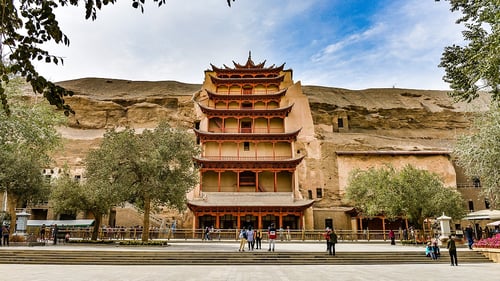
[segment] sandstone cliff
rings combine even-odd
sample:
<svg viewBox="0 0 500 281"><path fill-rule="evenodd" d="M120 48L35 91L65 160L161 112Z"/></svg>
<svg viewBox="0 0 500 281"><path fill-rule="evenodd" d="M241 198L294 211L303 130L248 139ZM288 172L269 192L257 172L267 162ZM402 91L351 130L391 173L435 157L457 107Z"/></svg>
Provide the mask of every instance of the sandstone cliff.
<svg viewBox="0 0 500 281"><path fill-rule="evenodd" d="M467 131L470 124L470 116L475 112L485 110L490 101L483 97L470 104L456 103L443 91L400 89L395 88L381 89L351 90L314 86L303 86L302 89L309 101L315 128L315 135L309 137L307 142L297 143L296 149L304 149L310 157L306 157L299 169L300 188L305 198L308 190L314 190L318 187L324 188L325 192L322 199L314 205L319 208L342 205L338 189L338 175L335 151L356 150L451 150L457 135ZM167 119L175 125L192 128L195 116L192 95L201 89L201 84L188 84L172 81L155 82L92 78L87 78L57 83L73 91L75 95L66 99L77 114L70 117L68 127L59 129L65 139L65 150L58 158L58 164L66 163L77 167L89 148L98 144L99 139L106 128L118 126L129 126L139 130L153 127L161 119ZM338 118L344 118L345 124L339 129Z"/></svg>

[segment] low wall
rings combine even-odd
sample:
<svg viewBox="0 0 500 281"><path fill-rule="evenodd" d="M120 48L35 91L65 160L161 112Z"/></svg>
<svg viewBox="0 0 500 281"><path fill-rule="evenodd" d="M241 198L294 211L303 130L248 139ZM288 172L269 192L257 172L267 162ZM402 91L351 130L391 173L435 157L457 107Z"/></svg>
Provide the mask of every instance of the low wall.
<svg viewBox="0 0 500 281"><path fill-rule="evenodd" d="M476 248L473 250L480 252L485 256L491 260L496 263L500 263L500 249L486 248Z"/></svg>

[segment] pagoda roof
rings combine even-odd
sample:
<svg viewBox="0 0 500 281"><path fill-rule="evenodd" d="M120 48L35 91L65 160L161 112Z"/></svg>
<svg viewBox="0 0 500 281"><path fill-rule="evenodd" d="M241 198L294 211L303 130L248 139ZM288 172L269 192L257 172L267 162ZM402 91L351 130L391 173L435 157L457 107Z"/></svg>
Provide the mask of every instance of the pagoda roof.
<svg viewBox="0 0 500 281"><path fill-rule="evenodd" d="M247 60L245 64L241 64L237 63L233 61L232 60L234 67L232 68L224 64L224 68L219 68L211 64L213 71L220 72L231 72L250 71L254 72L254 71L258 72L263 71L282 71L285 64L284 62L280 67L275 67L275 65L274 64L268 67L265 67L266 59L262 62L257 64L252 60L251 55L251 51L249 51L249 55Z"/></svg>
<svg viewBox="0 0 500 281"><path fill-rule="evenodd" d="M213 140L239 141L254 140L285 140L296 141L297 137L300 132L302 128L295 131L283 133L218 133L202 131L194 129L195 134L202 140L208 141Z"/></svg>
<svg viewBox="0 0 500 281"><path fill-rule="evenodd" d="M215 100L264 100L275 99L279 100L281 98L286 95L287 89L288 88L286 88L276 92L268 94L224 94L216 93L207 89L205 89L210 99Z"/></svg>
<svg viewBox="0 0 500 281"><path fill-rule="evenodd" d="M268 67L264 67L258 68L260 67L248 68L232 68L224 64L222 69L212 64L210 64L211 67L213 72L220 73L229 73L233 74L238 73L278 73L282 71L283 71L285 64L284 62L283 64L279 66L275 66L274 64Z"/></svg>
<svg viewBox="0 0 500 281"><path fill-rule="evenodd" d="M314 200L307 200L294 198L292 192L254 192L256 193L248 192L203 192L203 197L201 198L187 201L190 207L271 207L289 207L303 209L310 207L314 202Z"/></svg>
<svg viewBox="0 0 500 281"><path fill-rule="evenodd" d="M218 77L211 75L210 76L212 83L217 84L264 84L281 83L284 79L285 75L281 74L281 75L273 77L250 77L224 78Z"/></svg>
<svg viewBox="0 0 500 281"><path fill-rule="evenodd" d="M204 114L208 116L261 116L266 117L271 116L279 116L284 118L291 110L294 104L292 104L286 107L273 109L217 109L208 107L197 102L198 105Z"/></svg>
<svg viewBox="0 0 500 281"><path fill-rule="evenodd" d="M255 157L221 156L220 157L216 156L212 157L201 156L199 157L194 157L193 160L201 166L200 170L215 169L260 169L275 170L294 171L296 167L302 160L304 156L292 158L293 157L278 157L280 156L272 157Z"/></svg>

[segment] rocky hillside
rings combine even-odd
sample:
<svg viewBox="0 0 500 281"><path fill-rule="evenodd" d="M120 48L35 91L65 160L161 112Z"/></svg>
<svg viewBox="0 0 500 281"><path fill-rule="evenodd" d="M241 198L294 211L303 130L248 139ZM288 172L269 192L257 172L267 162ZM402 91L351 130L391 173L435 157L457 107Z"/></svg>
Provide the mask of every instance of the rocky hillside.
<svg viewBox="0 0 500 281"><path fill-rule="evenodd" d="M399 89L395 88L380 89L352 90L315 86L303 86L303 92L309 99L315 125L331 125L332 116L339 112L348 112L350 129L356 131L386 129L431 129L444 130L468 127L468 118L466 113L485 109L488 103L488 99L478 99L474 104L454 103L444 91ZM192 120L192 94L200 90L202 84L187 84L174 81L151 82L96 78L85 78L76 80L65 81L58 84L74 91L76 95L67 98L67 103L71 105L76 112L69 124L70 128L87 129L103 129L109 127L124 125L149 127L162 118L180 122L187 126Z"/></svg>
<svg viewBox="0 0 500 281"><path fill-rule="evenodd" d="M489 102L488 98L481 98L470 104L454 103L445 91L398 89L399 88L354 90L315 86L303 86L302 90L308 98L315 127L315 135L298 142L296 148L305 150L307 156L299 169L299 179L302 193L307 197L307 189L320 186L325 188L325 196L314 206L325 207L341 204L338 192L338 175L335 151L350 150L451 150L457 135L466 132L470 124L470 116L475 112L487 109ZM66 163L76 167L81 165L81 161L90 147L98 145L100 137L106 128L118 126L130 126L138 130L154 127L160 119L166 119L176 126L192 127L195 116L192 95L201 89L201 84L188 84L172 81L155 82L92 78L87 78L57 83L75 92L75 96L65 99L77 113L69 118L69 126L59 129L65 139L65 151L56 157L59 165ZM347 117L347 129L339 131L335 129L339 116Z"/></svg>

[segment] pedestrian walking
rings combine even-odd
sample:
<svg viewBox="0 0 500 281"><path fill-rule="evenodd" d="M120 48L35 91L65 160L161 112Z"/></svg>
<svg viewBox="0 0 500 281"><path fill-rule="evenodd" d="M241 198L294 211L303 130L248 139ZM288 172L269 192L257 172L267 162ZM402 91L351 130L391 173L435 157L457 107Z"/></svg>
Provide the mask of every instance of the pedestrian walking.
<svg viewBox="0 0 500 281"><path fill-rule="evenodd" d="M451 265L452 266L458 266L457 254L456 245L454 240L452 236L449 236L449 239L447 245L448 250L450 255Z"/></svg>
<svg viewBox="0 0 500 281"><path fill-rule="evenodd" d="M253 229L251 228L253 227L249 227L249 229L247 230L247 234L248 250L253 252L255 243L254 236L255 234Z"/></svg>
<svg viewBox="0 0 500 281"><path fill-rule="evenodd" d="M391 245L395 245L395 234L393 230L391 229L389 232L389 237L391 241Z"/></svg>
<svg viewBox="0 0 500 281"><path fill-rule="evenodd" d="M326 240L326 251L329 252L330 248L329 242L330 238L330 233L331 231L329 227L326 227L326 229L324 233L323 234L324 239Z"/></svg>
<svg viewBox="0 0 500 281"><path fill-rule="evenodd" d="M332 229L329 235L329 255L333 255L334 256L336 255L335 250L335 245L337 242L337 234L336 234L334 229Z"/></svg>
<svg viewBox="0 0 500 281"><path fill-rule="evenodd" d="M45 241L46 229L46 225L44 224L42 224L40 231L40 239L43 243Z"/></svg>
<svg viewBox="0 0 500 281"><path fill-rule="evenodd" d="M54 224L53 231L52 230L53 240L53 244L56 245L57 243L57 238L59 229L58 228L57 224Z"/></svg>
<svg viewBox="0 0 500 281"><path fill-rule="evenodd" d="M262 230L258 229L255 232L255 243L256 249L261 249L262 239Z"/></svg>
<svg viewBox="0 0 500 281"><path fill-rule="evenodd" d="M276 231L276 229L274 223L271 223L270 227L268 229L269 248L268 251L271 251L271 249L274 253L275 249L275 241L277 236Z"/></svg>
<svg viewBox="0 0 500 281"><path fill-rule="evenodd" d="M244 251L244 249L247 239L247 234L245 229L241 229L240 233L239 234L240 243L239 252Z"/></svg>
<svg viewBox="0 0 500 281"><path fill-rule="evenodd" d="M472 247L474 243L474 233L471 225L468 225L465 230L464 233L468 243L468 248L472 250Z"/></svg>
<svg viewBox="0 0 500 281"><path fill-rule="evenodd" d="M8 226L4 225L2 225L1 236L2 234L2 243L0 243L1 245L3 242L3 246L9 246L9 240L10 230Z"/></svg>

